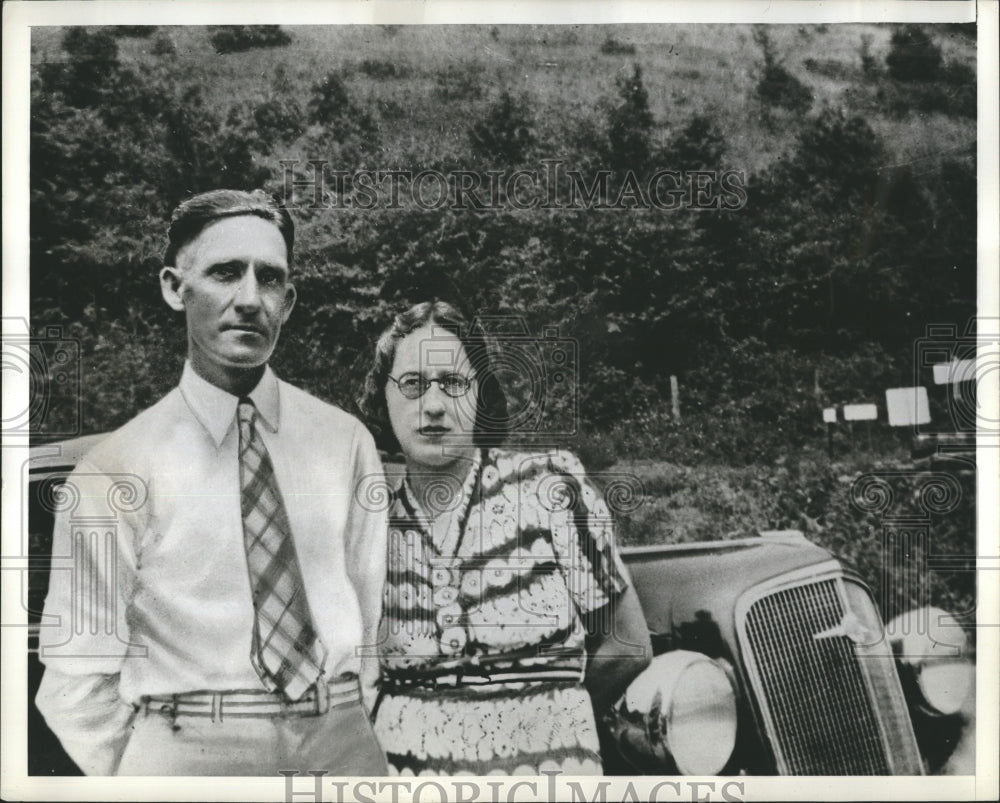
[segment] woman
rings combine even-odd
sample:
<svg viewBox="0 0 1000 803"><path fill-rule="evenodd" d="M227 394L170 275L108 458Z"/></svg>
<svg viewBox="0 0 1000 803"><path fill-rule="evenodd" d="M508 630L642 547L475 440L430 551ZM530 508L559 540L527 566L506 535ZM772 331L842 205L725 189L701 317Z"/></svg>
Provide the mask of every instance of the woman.
<svg viewBox="0 0 1000 803"><path fill-rule="evenodd" d="M550 769L569 774L600 774L601 768L594 710L604 711L648 663L651 650L643 616L615 548L607 508L586 479L580 462L566 452L519 453L493 446L505 434L506 398L492 370L485 338L472 336L462 315L444 302L422 303L399 315L379 339L361 405L377 438L403 452L407 467L390 504L390 553L380 647L382 683L374 727L393 770L402 774L536 774Z"/></svg>

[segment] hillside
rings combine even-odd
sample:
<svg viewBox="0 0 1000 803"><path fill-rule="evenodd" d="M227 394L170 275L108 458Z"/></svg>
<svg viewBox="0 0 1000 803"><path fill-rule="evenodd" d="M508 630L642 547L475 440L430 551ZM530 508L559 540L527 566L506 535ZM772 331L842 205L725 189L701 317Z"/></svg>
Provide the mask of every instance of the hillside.
<svg viewBox="0 0 1000 803"><path fill-rule="evenodd" d="M435 161L467 156L466 127L503 90L525 95L538 110L539 141L552 144L555 157L567 127L599 127L602 107L616 96L616 80L641 64L658 135L666 140L694 115L709 113L726 134L728 163L755 174L786 152L794 139L795 125L775 128L764 123L754 89L761 69L761 53L749 25L664 25L631 24L614 26L289 26L292 42L285 47L216 55L206 27L179 27L161 30L177 49L169 58L171 72L198 78L208 102L225 106L266 96L278 69L288 78L282 88L303 101L319 76L337 70L359 106L377 109L384 118L380 130L387 164L403 164L432 144ZM893 163L933 159L962 148L975 139L975 120L939 112L890 117L863 76L860 52L867 38L873 60L885 63L893 25L770 25L767 30L786 65L813 93L815 110L828 105L864 115L887 143ZM934 34L945 58L975 69L975 43L973 26L938 26ZM154 38L119 38L121 61L138 66L163 63L165 57L152 54ZM59 44L63 29L36 28L33 32L33 62L65 60ZM434 90L450 69L468 76L470 93L458 103L442 100ZM393 65L397 74L387 78L370 77L359 68L365 62ZM601 53L601 45L610 39L636 52Z"/></svg>
<svg viewBox="0 0 1000 803"><path fill-rule="evenodd" d="M640 504L621 518L622 541L633 543L723 537L763 528L800 527L819 542L855 560L879 586L878 521L850 501L852 481L872 469L906 470L909 432L885 425L885 388L927 384L936 428L955 427L945 388L933 387L930 364L915 365L915 347L932 324L963 328L976 311L975 31L971 26L820 25L812 26L291 27L281 30L35 28L32 33L31 278L33 327L55 327L80 353L79 382L47 366L45 406L37 424L41 440L117 427L174 385L184 353L183 322L165 309L156 284L168 214L189 193L220 186L284 188L283 160L298 160L297 179L308 180L307 159L326 162L324 204L310 210L307 190L298 196L295 275L300 300L273 361L281 376L352 410L374 340L395 310L437 296L509 326L497 334L499 350L538 362L545 381L559 373L569 383L533 385L514 370L503 376L513 401L537 411L514 442L572 447L599 480L620 473L638 478ZM691 190L675 209L567 204L563 186L553 208L518 206L545 198L545 187L500 188L494 209L403 200L359 209L359 184L334 193L335 170L433 170L449 184L536 169L556 158L588 180L607 172L609 198L622 197L630 176L738 172L745 197L731 208L719 205L721 183L711 184L702 209ZM973 555L975 497L971 485L957 509L934 524L948 554ZM875 403L880 417L866 430L837 426L828 457L821 409L856 402ZM933 600L962 610L973 596L971 574L933 581ZM548 343L510 335L512 323L534 336L554 328L570 361L554 371Z"/></svg>
<svg viewBox="0 0 1000 803"><path fill-rule="evenodd" d="M369 345L393 308L434 294L477 314L521 317L532 332L554 326L574 343L577 413L554 399L547 412L563 431L607 432L619 424L645 433L631 448L674 446L690 456L754 460L819 434L818 405L864 401L913 380L912 347L930 323L949 322L961 328L975 310L975 46L972 26L787 25L375 27L33 29L32 242L33 311L75 330L90 365L84 375L83 430L104 430L168 387L170 371L118 371L104 359L125 348L140 357L166 349L175 366L183 343L154 286L164 222L171 208L190 192L222 185L286 189L296 163L299 283L304 297L279 354L287 376L350 408ZM535 181L498 186L488 209L428 204L411 191L393 205L383 191L372 209L359 208L357 184L338 189L335 171L429 170L451 194L463 172L486 193L486 178L528 171ZM682 439L662 428L670 374L679 376L688 420L704 419L704 435L722 421L740 421L724 440ZM565 172L574 169L586 184L605 174L610 209L567 202ZM678 173L677 208L649 207L647 178L667 169ZM563 171L554 209L519 207L545 199L545 163ZM309 159L324 163L325 208L311 209ZM696 171L707 172L710 209L696 208ZM648 206L637 208L625 191L632 174ZM724 170L740 192L722 194Z"/></svg>

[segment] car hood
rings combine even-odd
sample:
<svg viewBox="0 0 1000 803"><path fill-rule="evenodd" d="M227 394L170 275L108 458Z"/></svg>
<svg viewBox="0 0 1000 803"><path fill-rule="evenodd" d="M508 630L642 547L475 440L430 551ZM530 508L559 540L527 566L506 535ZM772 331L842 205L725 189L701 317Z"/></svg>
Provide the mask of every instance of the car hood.
<svg viewBox="0 0 1000 803"><path fill-rule="evenodd" d="M748 590L766 581L810 566L829 563L833 557L828 551L809 542L799 533L784 532L776 534L735 540L623 549L622 555L643 608L656 653L677 648L695 649L716 657L731 657L728 645L735 644L733 613L739 598Z"/></svg>

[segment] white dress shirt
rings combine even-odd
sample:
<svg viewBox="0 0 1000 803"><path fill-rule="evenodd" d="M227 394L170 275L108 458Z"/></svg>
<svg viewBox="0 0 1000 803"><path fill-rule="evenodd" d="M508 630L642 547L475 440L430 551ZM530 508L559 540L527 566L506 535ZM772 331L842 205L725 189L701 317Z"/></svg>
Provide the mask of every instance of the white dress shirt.
<svg viewBox="0 0 1000 803"><path fill-rule="evenodd" d="M54 528L53 557L74 555L76 570L53 569L41 624L40 657L46 669L37 698L37 705L73 760L88 774L113 774L125 745L133 707L143 696L206 690L264 689L249 659L254 618L242 527L236 411L238 398L204 381L186 364L179 386L95 447L70 476ZM361 661L359 647L375 644L386 565L386 520L384 506L366 503L365 489L381 482L382 468L371 435L354 417L283 382L268 369L250 396L259 412L257 428L269 452L286 507L315 627L328 650L325 677L358 673L367 697L377 679L377 659Z"/></svg>

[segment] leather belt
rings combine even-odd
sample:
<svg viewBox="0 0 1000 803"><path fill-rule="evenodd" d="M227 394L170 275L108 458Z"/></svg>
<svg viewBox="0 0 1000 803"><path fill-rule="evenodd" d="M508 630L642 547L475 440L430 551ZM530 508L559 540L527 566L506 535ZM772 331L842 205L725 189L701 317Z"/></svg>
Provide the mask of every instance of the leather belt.
<svg viewBox="0 0 1000 803"><path fill-rule="evenodd" d="M262 690L212 691L200 691L168 695L150 695L142 697L137 709L146 715L157 713L174 718L185 716L210 718L214 721L229 718L242 718L305 717L321 715L332 709L360 701L360 690L358 678L353 675L345 675L323 683L317 683L299 701L289 701L280 695Z"/></svg>
<svg viewBox="0 0 1000 803"><path fill-rule="evenodd" d="M384 676L382 680L386 686L403 689L412 688L421 688L431 690L442 688L453 688L514 683L560 682L582 682L584 672L577 670L498 671L486 674L480 672L469 674L458 672L434 676Z"/></svg>

